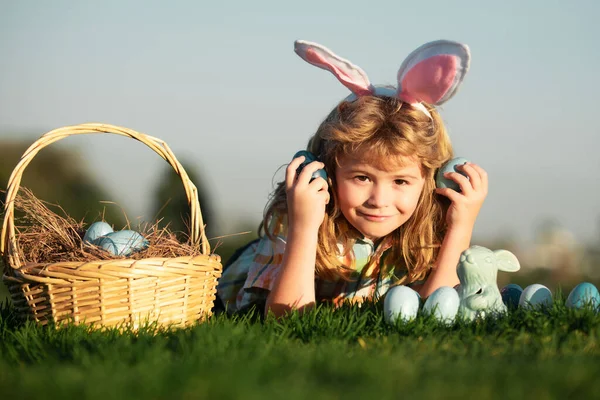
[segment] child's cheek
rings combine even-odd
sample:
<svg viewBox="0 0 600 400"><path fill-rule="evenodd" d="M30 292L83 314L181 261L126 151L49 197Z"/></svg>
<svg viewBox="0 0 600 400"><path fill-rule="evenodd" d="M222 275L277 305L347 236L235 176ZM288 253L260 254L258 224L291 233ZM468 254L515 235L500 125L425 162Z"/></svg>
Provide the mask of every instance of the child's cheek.
<svg viewBox="0 0 600 400"><path fill-rule="evenodd" d="M353 204L353 198L355 195L356 190L353 190L352 185L347 182L341 182L335 187L337 197L341 204Z"/></svg>
<svg viewBox="0 0 600 400"><path fill-rule="evenodd" d="M421 188L413 186L414 187L409 187L401 192L398 197L398 202L399 208L404 209L405 212L411 212L415 210L418 204L419 198L420 198Z"/></svg>

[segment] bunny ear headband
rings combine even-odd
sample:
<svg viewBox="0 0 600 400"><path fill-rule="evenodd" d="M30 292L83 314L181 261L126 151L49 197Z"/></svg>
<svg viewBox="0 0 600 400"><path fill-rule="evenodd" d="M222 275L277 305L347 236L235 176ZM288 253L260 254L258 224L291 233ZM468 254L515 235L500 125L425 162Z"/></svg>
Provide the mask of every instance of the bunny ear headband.
<svg viewBox="0 0 600 400"><path fill-rule="evenodd" d="M453 41L441 40L426 43L412 52L401 65L397 75L398 88L392 88L372 85L364 71L350 62L338 56L325 47L315 43L298 40L295 43L295 52L307 62L320 68L328 70L335 75L337 79L353 93L345 100L352 101L359 97L368 95L396 97L421 111L431 118L430 114L422 102L432 105L441 105L453 96L462 82L469 67L470 59L470 52L468 46Z"/></svg>

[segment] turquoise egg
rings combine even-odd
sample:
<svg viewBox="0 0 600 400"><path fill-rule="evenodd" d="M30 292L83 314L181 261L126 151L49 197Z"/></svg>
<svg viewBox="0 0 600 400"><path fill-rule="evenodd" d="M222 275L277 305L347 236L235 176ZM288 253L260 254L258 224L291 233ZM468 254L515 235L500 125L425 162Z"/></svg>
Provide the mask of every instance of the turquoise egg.
<svg viewBox="0 0 600 400"><path fill-rule="evenodd" d="M83 240L84 242L91 243L101 237L113 232L112 227L108 223L104 222L96 222L92 223L85 233Z"/></svg>
<svg viewBox="0 0 600 400"><path fill-rule="evenodd" d="M319 177L323 178L326 182L327 180L327 175L324 169L319 169L312 174L312 178L311 180L316 178Z"/></svg>
<svg viewBox="0 0 600 400"><path fill-rule="evenodd" d="M311 152L305 150L301 150L296 153L293 157L294 159L304 155L305 159L297 169L297 174L299 174L306 165L314 161L317 161L317 157ZM313 172L311 180L320 177L327 181L327 175L324 169L320 169L314 172Z"/></svg>
<svg viewBox="0 0 600 400"><path fill-rule="evenodd" d="M384 300L384 317L386 321L391 324L395 324L399 317L404 323L411 320L416 317L419 309L420 301L420 297L418 293L409 287L400 285L389 288Z"/></svg>
<svg viewBox="0 0 600 400"><path fill-rule="evenodd" d="M574 287L567 298L565 305L569 308L578 308L591 307L595 309L600 309L600 294L597 288L593 284L586 282L578 284L575 288Z"/></svg>
<svg viewBox="0 0 600 400"><path fill-rule="evenodd" d="M447 178L443 176L444 173L451 172L457 172L465 176L467 175L461 171L457 170L456 166L462 165L470 161L461 157L456 158L452 159L442 166L438 171L436 175L436 186L439 188L450 188L460 192L460 188L458 184L452 180Z"/></svg>
<svg viewBox="0 0 600 400"><path fill-rule="evenodd" d="M136 251L142 250L148 247L148 241L142 235L135 231L128 230L119 231L110 233L96 240L94 244L100 247L114 255L127 256Z"/></svg>
<svg viewBox="0 0 600 400"><path fill-rule="evenodd" d="M456 317L460 303L460 299L458 293L454 288L446 286L442 286L432 293L425 302L423 308L424 314L429 314L433 313L433 316L439 321L446 323L452 323Z"/></svg>
<svg viewBox="0 0 600 400"><path fill-rule="evenodd" d="M305 157L305 161L300 165L304 165L314 161L318 158L312 153L306 150L301 150L297 152L296 152L292 158L293 159L303 156Z"/></svg>
<svg viewBox="0 0 600 400"><path fill-rule="evenodd" d="M552 305L553 301L552 294L550 290L546 286L539 284L533 284L526 287L521 294L519 301L519 307L534 307L543 306L547 307Z"/></svg>
<svg viewBox="0 0 600 400"><path fill-rule="evenodd" d="M500 291L503 303L508 307L506 308L513 310L517 308L519 304L521 293L522 295L523 289L519 285L511 283L503 287Z"/></svg>

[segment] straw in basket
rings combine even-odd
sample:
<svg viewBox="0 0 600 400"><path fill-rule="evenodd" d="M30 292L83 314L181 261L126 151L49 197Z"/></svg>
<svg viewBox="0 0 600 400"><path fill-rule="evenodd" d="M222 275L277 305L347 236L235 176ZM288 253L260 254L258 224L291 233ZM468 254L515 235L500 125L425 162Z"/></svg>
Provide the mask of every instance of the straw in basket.
<svg viewBox="0 0 600 400"><path fill-rule="evenodd" d="M161 326L184 327L209 317L215 300L217 280L221 276L222 268L219 255L210 254L210 246L206 237L196 188L179 162L166 144L162 140L121 127L111 125L90 123L56 129L43 135L26 150L9 179L6 196L5 213L0 240L0 248L5 264L3 279L8 287L15 307L18 313L42 324L68 322L105 326L118 326L136 329L147 323L157 323ZM69 136L106 133L121 135L140 141L156 152L172 166L182 181L191 211L190 216L190 242L199 250L199 255L161 258L96 260L87 262L73 261L46 263L34 263L20 258L14 220L14 204L24 170L40 150L50 144Z"/></svg>

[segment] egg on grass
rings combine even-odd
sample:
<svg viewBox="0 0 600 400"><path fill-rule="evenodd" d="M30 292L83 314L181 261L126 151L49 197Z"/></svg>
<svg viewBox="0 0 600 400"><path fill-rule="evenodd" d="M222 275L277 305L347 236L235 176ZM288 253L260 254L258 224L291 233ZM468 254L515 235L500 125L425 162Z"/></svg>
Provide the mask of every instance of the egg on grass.
<svg viewBox="0 0 600 400"><path fill-rule="evenodd" d="M423 312L428 315L432 314L437 320L447 324L453 323L457 314L460 303L460 299L458 293L453 287L443 286L433 292L427 299L423 307Z"/></svg>
<svg viewBox="0 0 600 400"><path fill-rule="evenodd" d="M525 308L548 307L552 305L553 299L551 291L545 286L541 284L533 284L526 287L521 294L519 301L519 306Z"/></svg>
<svg viewBox="0 0 600 400"><path fill-rule="evenodd" d="M506 305L509 310L513 310L517 308L519 304L521 294L522 294L523 290L520 286L516 284L510 283L503 287L500 291L503 303Z"/></svg>
<svg viewBox="0 0 600 400"><path fill-rule="evenodd" d="M417 316L420 304L420 296L416 291L407 286L398 285L390 288L385 296L384 303L384 317L386 321L391 324L396 324L397 320L400 319L404 322L412 320Z"/></svg>
<svg viewBox="0 0 600 400"><path fill-rule="evenodd" d="M565 305L569 308L576 308L578 309L587 307L591 307L596 310L600 310L600 294L597 288L592 284L588 282L582 282L573 288L566 300Z"/></svg>

